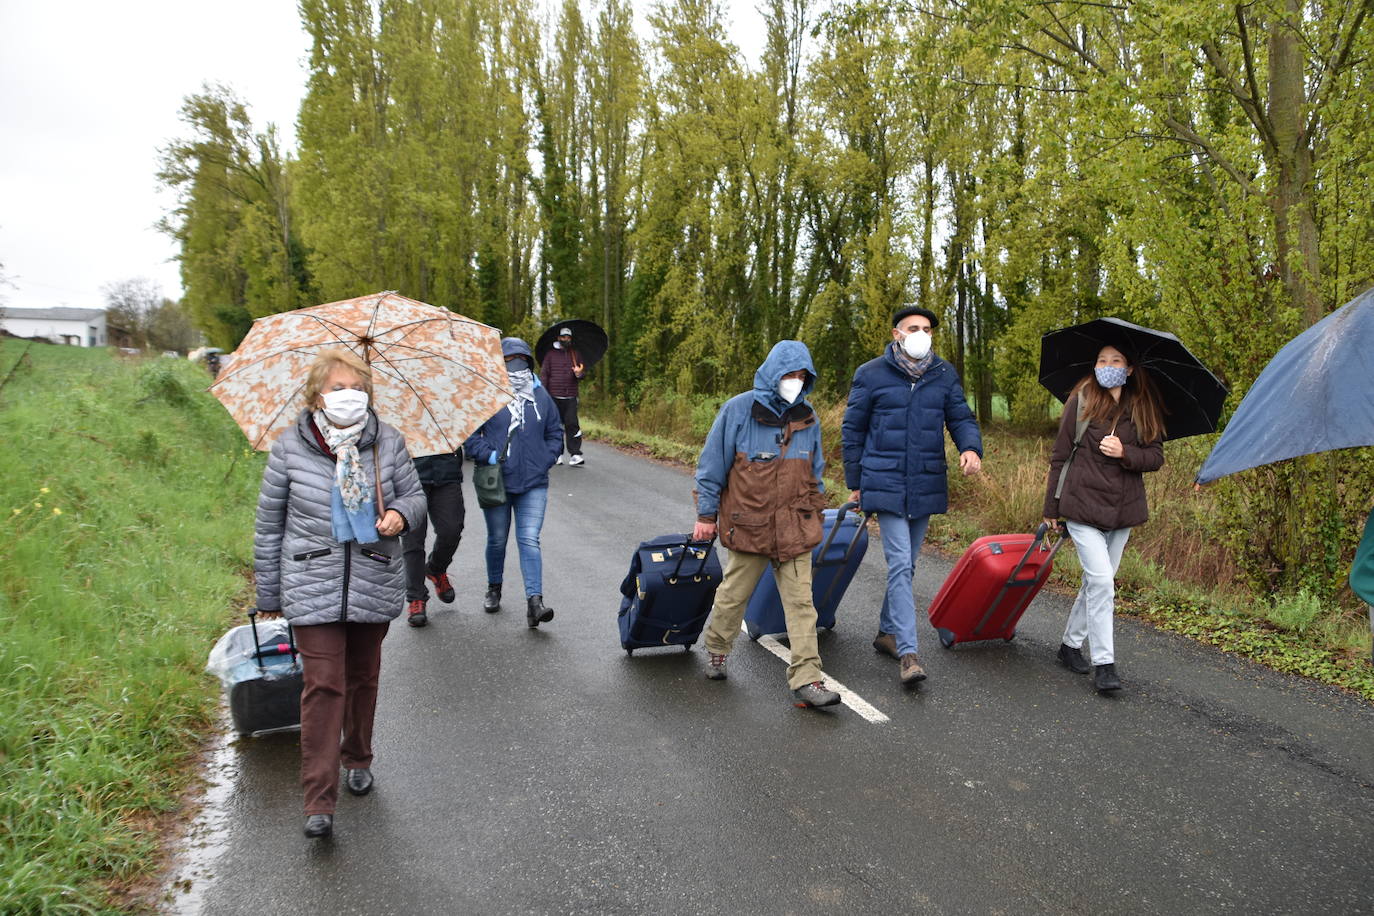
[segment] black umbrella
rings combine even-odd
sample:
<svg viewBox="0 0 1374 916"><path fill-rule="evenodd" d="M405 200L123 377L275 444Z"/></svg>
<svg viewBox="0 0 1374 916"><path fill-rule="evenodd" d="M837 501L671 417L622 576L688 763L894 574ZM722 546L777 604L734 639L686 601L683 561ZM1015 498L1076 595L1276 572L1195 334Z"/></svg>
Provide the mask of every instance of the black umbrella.
<svg viewBox="0 0 1374 916"><path fill-rule="evenodd" d="M536 359L542 364L546 354L553 346L561 330L566 329L570 330L572 335L572 349L577 354L578 360L588 370L604 356L608 347L608 338L606 332L598 325L592 321L580 319L572 319L554 324L541 334L535 348Z"/></svg>
<svg viewBox="0 0 1374 916"><path fill-rule="evenodd" d="M1066 401L1076 384L1092 372L1102 346L1110 345L1122 351L1132 363L1148 370L1159 391L1165 411L1166 439L1176 439L1213 432L1216 428L1227 393L1226 388L1174 334L1144 327L1115 318L1103 318L1051 332L1042 337L1039 382L1062 402Z"/></svg>

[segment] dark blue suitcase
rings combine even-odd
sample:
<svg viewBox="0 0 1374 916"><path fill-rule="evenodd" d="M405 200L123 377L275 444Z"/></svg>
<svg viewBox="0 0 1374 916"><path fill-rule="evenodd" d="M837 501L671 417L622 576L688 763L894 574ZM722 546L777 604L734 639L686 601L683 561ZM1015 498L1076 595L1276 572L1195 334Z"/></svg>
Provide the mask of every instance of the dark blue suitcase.
<svg viewBox="0 0 1374 916"><path fill-rule="evenodd" d="M864 515L849 510L858 508L856 503L848 503L837 510L824 511L824 539L813 551L813 600L818 616L817 629L834 629L837 609L867 550L868 540ZM746 610L745 624L749 637L756 639L765 634L786 633L786 625L781 600L771 566L765 570L751 597Z"/></svg>
<svg viewBox="0 0 1374 916"><path fill-rule="evenodd" d="M688 535L665 535L639 544L632 559L629 571L621 586L622 601L619 613L619 628L622 647L632 656L634 649L681 644L687 651L696 642L711 611L715 592L722 578L722 568L711 541L692 541Z"/></svg>

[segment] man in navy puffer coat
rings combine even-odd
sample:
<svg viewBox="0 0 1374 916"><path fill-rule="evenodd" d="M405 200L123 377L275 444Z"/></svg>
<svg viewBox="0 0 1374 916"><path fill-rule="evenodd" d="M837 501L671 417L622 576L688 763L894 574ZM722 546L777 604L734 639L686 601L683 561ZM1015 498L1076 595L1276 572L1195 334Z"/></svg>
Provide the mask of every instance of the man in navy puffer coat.
<svg viewBox="0 0 1374 916"><path fill-rule="evenodd" d="M960 469L967 475L981 470L982 438L954 367L931 352L931 333L938 323L932 311L910 306L894 313L892 339L883 355L860 366L854 376L842 425L842 439L846 484L865 513L877 513L888 570L886 592L875 649L900 659L900 682L910 685L926 678L917 658L916 614L912 586L913 570L932 514L945 512L948 505L944 437L946 427L960 453Z"/></svg>

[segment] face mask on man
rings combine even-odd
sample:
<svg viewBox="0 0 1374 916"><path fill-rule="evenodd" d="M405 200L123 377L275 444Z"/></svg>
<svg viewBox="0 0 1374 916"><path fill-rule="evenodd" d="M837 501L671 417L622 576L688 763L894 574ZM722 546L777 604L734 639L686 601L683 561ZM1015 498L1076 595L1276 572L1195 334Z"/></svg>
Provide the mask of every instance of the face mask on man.
<svg viewBox="0 0 1374 916"><path fill-rule="evenodd" d="M931 351L931 336L928 332L921 330L913 330L905 335L902 341L902 348L907 355L914 359L921 359Z"/></svg>
<svg viewBox="0 0 1374 916"><path fill-rule="evenodd" d="M779 395L785 403L790 404L796 401L804 386L806 380L795 378L783 378L778 385L778 391Z"/></svg>
<svg viewBox="0 0 1374 916"><path fill-rule="evenodd" d="M1126 384L1128 376L1127 368L1118 366L1100 366L1095 368L1095 376L1098 383L1101 387L1109 389L1120 387Z"/></svg>
<svg viewBox="0 0 1374 916"><path fill-rule="evenodd" d="M513 364L508 364L508 376L513 385L519 388L527 387L532 384L533 374L531 369L524 367L524 363L515 363Z"/></svg>
<svg viewBox="0 0 1374 916"><path fill-rule="evenodd" d="M331 423L341 427L353 426L365 418L369 402L368 394L364 391L349 388L322 393L324 412Z"/></svg>

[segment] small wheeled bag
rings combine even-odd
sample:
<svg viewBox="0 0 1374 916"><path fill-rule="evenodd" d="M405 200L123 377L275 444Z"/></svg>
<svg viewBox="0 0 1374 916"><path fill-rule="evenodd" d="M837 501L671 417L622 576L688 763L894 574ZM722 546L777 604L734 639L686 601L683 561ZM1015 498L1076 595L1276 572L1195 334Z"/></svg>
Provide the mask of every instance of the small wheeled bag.
<svg viewBox="0 0 1374 916"><path fill-rule="evenodd" d="M249 624L232 628L222 636L210 654L206 669L219 677L227 694L235 731L242 735L253 736L300 728L300 700L303 687L303 668L290 625L283 618L266 622L259 628L256 621L257 609L249 610Z"/></svg>
<svg viewBox="0 0 1374 916"><path fill-rule="evenodd" d="M622 600L619 612L619 630L622 647L632 656L634 649L679 645L688 651L699 637L712 608L714 596L722 577L722 568L711 541L693 541L685 534L666 535L641 543L636 549L627 575L621 585Z"/></svg>

